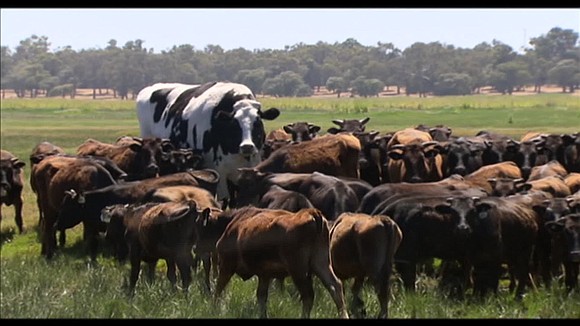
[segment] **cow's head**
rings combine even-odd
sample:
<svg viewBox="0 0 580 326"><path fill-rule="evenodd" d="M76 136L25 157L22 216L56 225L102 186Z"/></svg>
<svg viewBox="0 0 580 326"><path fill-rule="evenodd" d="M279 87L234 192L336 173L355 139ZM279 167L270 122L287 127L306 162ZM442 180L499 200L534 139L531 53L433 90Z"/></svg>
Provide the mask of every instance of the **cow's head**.
<svg viewBox="0 0 580 326"><path fill-rule="evenodd" d="M335 119L331 121L341 128L332 127L327 130L328 133L335 134L341 132L364 132L366 123L370 120L370 117L366 117L362 119Z"/></svg>
<svg viewBox="0 0 580 326"><path fill-rule="evenodd" d="M13 157L8 159L4 159L0 161L0 194L1 202L4 203L8 200L7 196L8 197L15 185L22 186L22 173L21 175L22 169L25 165L25 163L16 157Z"/></svg>
<svg viewBox="0 0 580 326"><path fill-rule="evenodd" d="M167 152L163 150L159 161L159 176L188 171L189 169L197 170L201 169L203 164L203 156L200 151L189 148L190 149L174 149Z"/></svg>
<svg viewBox="0 0 580 326"><path fill-rule="evenodd" d="M400 173L401 173L401 181L404 182L416 183L421 182L433 181L435 180L430 180L433 168L432 162L439 153L441 146L436 141L428 141L423 143L401 144L397 144L391 147L390 151L387 154L392 161L402 160L403 162Z"/></svg>
<svg viewBox="0 0 580 326"><path fill-rule="evenodd" d="M446 199L446 203L435 206L435 210L442 214L448 214L453 222L455 234L461 237L466 237L474 233L492 232L497 236L497 230L499 230L499 221L495 221L490 218L490 211L493 207L490 203L482 202L480 197L472 197L461 196L457 197L451 197Z"/></svg>
<svg viewBox="0 0 580 326"><path fill-rule="evenodd" d="M518 193L526 190L525 180L522 178L512 179L514 178L490 178L487 180L491 186L492 190L491 196L504 197Z"/></svg>
<svg viewBox="0 0 580 326"><path fill-rule="evenodd" d="M238 168L238 175L237 184L240 189L237 200L237 206L240 207L252 204L256 204L265 191L264 186L264 179L272 173L267 173L261 172L254 168Z"/></svg>
<svg viewBox="0 0 580 326"><path fill-rule="evenodd" d="M65 191L60 208L58 213L56 225L56 229L60 230L64 230L73 227L82 222L82 220L86 213L85 206L86 208L86 199L84 194L82 191L78 192L74 189L70 189Z"/></svg>
<svg viewBox="0 0 580 326"><path fill-rule="evenodd" d="M573 213L565 216L556 221L551 221L544 223L553 237L563 237L565 240L567 256L568 256L566 260L576 263L580 263L580 213Z"/></svg>
<svg viewBox="0 0 580 326"><path fill-rule="evenodd" d="M295 123L288 124L283 127L284 131L292 136L292 141L298 143L296 142L300 142L310 140L316 137L318 132L320 131L321 127L307 122L293 122Z"/></svg>
<svg viewBox="0 0 580 326"><path fill-rule="evenodd" d="M446 166L446 175L458 174L464 176L479 169L483 165L482 158L482 154L484 149L483 144L472 142L463 138L459 138L445 145L442 152L447 155Z"/></svg>
<svg viewBox="0 0 580 326"><path fill-rule="evenodd" d="M279 116L280 112L277 108L273 108L263 111L261 109L261 104L257 101L249 99L242 99L234 102L232 111L227 111L224 109L219 109L215 116L213 133L215 138L219 138L221 147L224 154L233 153L239 154L247 159L259 154L262 149L265 139L265 132L262 120L274 120Z"/></svg>

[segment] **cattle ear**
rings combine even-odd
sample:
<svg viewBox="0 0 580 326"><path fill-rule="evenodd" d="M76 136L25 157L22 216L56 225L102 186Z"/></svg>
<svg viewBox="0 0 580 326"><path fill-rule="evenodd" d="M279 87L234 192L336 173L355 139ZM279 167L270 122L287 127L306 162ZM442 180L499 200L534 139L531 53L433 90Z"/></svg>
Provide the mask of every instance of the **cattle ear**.
<svg viewBox="0 0 580 326"><path fill-rule="evenodd" d="M490 178L488 179L487 180L489 184L490 184L492 188L496 186L497 182L497 179L495 178Z"/></svg>
<svg viewBox="0 0 580 326"><path fill-rule="evenodd" d="M375 138L379 133L379 131L371 131L369 134L371 140L374 140Z"/></svg>
<svg viewBox="0 0 580 326"><path fill-rule="evenodd" d="M271 108L265 111L260 111L260 117L265 120L272 120L276 119L279 115L280 113L279 109L275 108Z"/></svg>
<svg viewBox="0 0 580 326"><path fill-rule="evenodd" d="M450 207L452 206L448 203L444 203L446 204L439 204L434 207L435 211L441 214L449 214L454 210Z"/></svg>
<svg viewBox="0 0 580 326"><path fill-rule="evenodd" d="M316 125L311 125L313 126L309 126L309 132L313 134L319 132L321 129L321 127Z"/></svg>
<svg viewBox="0 0 580 326"><path fill-rule="evenodd" d="M291 124L288 124L283 126L283 130L288 134L291 134L292 133Z"/></svg>
<svg viewBox="0 0 580 326"><path fill-rule="evenodd" d="M394 160L399 160L403 158L403 153L399 150L392 150L394 151L389 151L387 154L389 157L390 158Z"/></svg>
<svg viewBox="0 0 580 326"><path fill-rule="evenodd" d="M549 221L544 224L548 231L552 233L556 233L561 232L564 228L565 224L564 226L565 219L561 219L557 221Z"/></svg>
<svg viewBox="0 0 580 326"><path fill-rule="evenodd" d="M175 147L171 142L169 139L162 139L161 142L161 147L164 152L168 152L175 149Z"/></svg>
<svg viewBox="0 0 580 326"><path fill-rule="evenodd" d="M366 117L360 120L359 119L359 123L362 125L365 125L370 119L370 117Z"/></svg>
<svg viewBox="0 0 580 326"><path fill-rule="evenodd" d="M428 158L432 158L436 157L439 153L439 149L436 147L434 148L432 148L426 151L424 155Z"/></svg>
<svg viewBox="0 0 580 326"><path fill-rule="evenodd" d="M476 204L477 213L478 212L480 213L489 211L492 207L493 206L488 203L482 202L480 202Z"/></svg>
<svg viewBox="0 0 580 326"><path fill-rule="evenodd" d="M506 149L510 152L517 152L519 148L520 144L521 143L512 139L508 139L507 141L507 145Z"/></svg>
<svg viewBox="0 0 580 326"><path fill-rule="evenodd" d="M527 182L524 183L520 185L521 190L519 191L528 191L532 189L533 185Z"/></svg>
<svg viewBox="0 0 580 326"><path fill-rule="evenodd" d="M331 134L336 134L340 132L340 129L339 129L335 127L332 127L328 129L327 132Z"/></svg>
<svg viewBox="0 0 580 326"><path fill-rule="evenodd" d="M142 144L140 143L133 143L129 145L129 147L132 151L137 152L139 152L142 148Z"/></svg>

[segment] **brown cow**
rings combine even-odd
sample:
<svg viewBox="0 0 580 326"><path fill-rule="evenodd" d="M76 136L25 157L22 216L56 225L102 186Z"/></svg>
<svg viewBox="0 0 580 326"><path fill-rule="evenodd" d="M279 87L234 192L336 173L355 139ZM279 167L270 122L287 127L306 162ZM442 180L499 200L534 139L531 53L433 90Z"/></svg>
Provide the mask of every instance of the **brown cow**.
<svg viewBox="0 0 580 326"><path fill-rule="evenodd" d="M176 266L180 273L183 291L187 291L192 279L191 274L191 268L193 264L192 250L197 240L197 229L196 225L199 221L207 219L210 209L207 208L199 212L195 201L149 203L141 205L129 204L117 204L105 207L101 213L101 220L107 224L107 237L117 242L125 241L129 251L131 266L129 285L129 291L132 295L139 276L142 260L149 265L149 279L153 282L155 267L159 259L165 259L167 267L167 276L172 286L176 288Z"/></svg>
<svg viewBox="0 0 580 326"><path fill-rule="evenodd" d="M388 165L389 179L391 183L408 182L414 183L423 182L431 182L443 179L442 162L442 156L438 154L441 148L438 142L434 141L429 133L412 128L406 128L395 133L387 145L387 154L389 158Z"/></svg>
<svg viewBox="0 0 580 326"><path fill-rule="evenodd" d="M14 210L15 222L18 228L20 234L23 233L23 225L22 212L23 202L22 191L24 184L23 168L25 163L7 150L1 150L0 159L0 206L4 205L9 206L14 205ZM0 221L2 218L2 214L0 209Z"/></svg>
<svg viewBox="0 0 580 326"><path fill-rule="evenodd" d="M279 173L287 172L298 173L309 173L317 171L325 174L334 176L359 177L359 164L358 160L361 149L359 140L354 136L350 134L338 134L336 135L327 135L315 138L309 141L293 144L279 149L272 153L269 157L258 164L254 167L257 171Z"/></svg>
<svg viewBox="0 0 580 326"><path fill-rule="evenodd" d="M528 181L532 181L544 178L544 177L548 177L557 175L563 178L568 175L568 173L564 166L560 162L553 160L544 164L535 166L533 167L527 180Z"/></svg>
<svg viewBox="0 0 580 326"><path fill-rule="evenodd" d="M321 127L308 122L295 122L283 126L284 131L291 135L292 142L299 142L311 140L317 136L319 131L320 131Z"/></svg>
<svg viewBox="0 0 580 326"><path fill-rule="evenodd" d="M90 155L107 157L117 164L120 168L128 174L127 180L131 181L144 179L154 177L158 175L159 171L157 160L160 154L163 141L159 138L148 138L142 139L138 137L134 137L132 142L124 138L120 140L120 144L113 144L105 143L92 139L88 139L82 144L77 147L77 155Z"/></svg>
<svg viewBox="0 0 580 326"><path fill-rule="evenodd" d="M302 318L309 318L314 299L314 290L312 286L312 275L316 275L328 290L336 305L340 317L348 318L343 291L342 282L337 278L332 269L329 251L329 223L319 210L310 208L294 213L283 210L262 209L256 213L255 208L249 209L256 214L243 213L245 208L241 208L242 214L233 218L216 244L218 255L219 272L214 299L219 297L233 275L237 274L245 281L256 275L258 279L257 299L261 317L266 319L268 290L271 279L291 276L299 292L302 303Z"/></svg>
<svg viewBox="0 0 580 326"><path fill-rule="evenodd" d="M347 279L354 278L355 280L352 286L353 304L355 315L365 317L364 304L360 296L364 281L368 278L375 290L380 308L376 318L388 318L388 305L391 287L390 283L393 269L395 253L402 241L402 232L395 222L389 217L385 215L371 215L356 213L343 213L335 221L330 231L330 251L332 267L337 277L344 283Z"/></svg>
<svg viewBox="0 0 580 326"><path fill-rule="evenodd" d="M573 172L564 177L564 181L566 185L570 188L571 193L579 192L580 188L580 173Z"/></svg>
<svg viewBox="0 0 580 326"><path fill-rule="evenodd" d="M34 187L37 191L38 200L43 213L41 224L41 254L50 259L54 255L56 247L56 229L63 230L57 224L58 218L66 191L72 189L76 192L80 192L97 189L116 184L116 182L109 172L100 164L95 161L57 155L53 155L45 158L36 165L31 173ZM97 239L91 235L98 233L92 230L93 225L84 224L84 238L90 250L96 245ZM93 256L93 260L97 257Z"/></svg>
<svg viewBox="0 0 580 326"><path fill-rule="evenodd" d="M466 182L474 186L483 188L490 195L493 191L492 187L488 179L497 178L506 178L519 179L523 177L519 168L515 163L510 161L505 161L507 162L503 162L482 166L477 170L465 176L464 177Z"/></svg>
<svg viewBox="0 0 580 326"><path fill-rule="evenodd" d="M540 190L548 192L554 195L554 197L566 197L571 195L570 189L564 181L563 177L557 175L553 175L531 181L527 181L524 185L524 189L527 190L532 189L536 190Z"/></svg>
<svg viewBox="0 0 580 326"><path fill-rule="evenodd" d="M501 177L499 178L492 178L488 179L492 189L491 196L504 197L518 193L524 190L525 180L522 178L515 179L511 178L505 178Z"/></svg>

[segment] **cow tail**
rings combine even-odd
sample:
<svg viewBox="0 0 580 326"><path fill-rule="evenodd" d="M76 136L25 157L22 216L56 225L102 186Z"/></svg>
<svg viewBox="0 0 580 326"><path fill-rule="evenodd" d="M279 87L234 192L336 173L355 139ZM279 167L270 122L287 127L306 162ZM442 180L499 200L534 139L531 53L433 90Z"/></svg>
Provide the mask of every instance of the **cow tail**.
<svg viewBox="0 0 580 326"><path fill-rule="evenodd" d="M316 232L317 234L321 234L327 229L324 216L323 216L322 212L317 209L314 209L314 211L312 215L310 215L314 218L316 227Z"/></svg>
<svg viewBox="0 0 580 326"><path fill-rule="evenodd" d="M396 250L397 250L402 239L402 234L394 221L386 216L381 217L381 218L388 241L386 244L388 246L387 251L388 257L394 257Z"/></svg>

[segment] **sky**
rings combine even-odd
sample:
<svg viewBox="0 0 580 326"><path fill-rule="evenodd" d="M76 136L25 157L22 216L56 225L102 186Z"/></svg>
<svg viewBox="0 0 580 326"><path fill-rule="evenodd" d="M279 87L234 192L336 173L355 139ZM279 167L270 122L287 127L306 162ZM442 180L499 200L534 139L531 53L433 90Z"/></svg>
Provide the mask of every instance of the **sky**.
<svg viewBox="0 0 580 326"><path fill-rule="evenodd" d="M219 45L225 50L243 48L247 50L266 49L279 49L298 44L315 44L320 41L332 44L352 38L366 46L376 46L378 42L391 43L401 51L417 42L438 42L458 48L471 48L483 42L491 43L494 39L511 46L514 51L522 52L531 38L545 35L553 28L571 29L578 33L580 29L580 8L514 8L510 9L476 8L409 8L228 8L224 9L200 8L95 8L91 9L43 8L0 8L0 44L14 50L21 41L34 35L47 37L53 52L68 46L77 51L84 49L104 49L113 38L121 48L128 41L142 40L144 47L157 53L184 44L191 44L197 50L202 50L208 45Z"/></svg>

